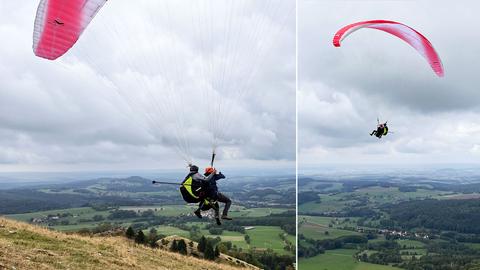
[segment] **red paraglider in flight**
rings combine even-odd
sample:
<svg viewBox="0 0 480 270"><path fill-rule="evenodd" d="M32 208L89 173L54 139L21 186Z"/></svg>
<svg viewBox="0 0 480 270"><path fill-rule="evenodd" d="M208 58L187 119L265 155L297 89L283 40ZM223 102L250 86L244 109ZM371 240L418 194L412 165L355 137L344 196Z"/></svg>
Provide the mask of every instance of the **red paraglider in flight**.
<svg viewBox="0 0 480 270"><path fill-rule="evenodd" d="M444 77L444 71L441 59L427 38L409 26L397 22L384 20L372 20L368 21L358 22L346 26L337 31L333 39L333 45L336 47L340 47L342 41L350 34L362 28L369 28L383 31L393 35L401 39L417 50L428 62L435 73L440 77Z"/></svg>
<svg viewBox="0 0 480 270"><path fill-rule="evenodd" d="M42 0L38 6L33 35L33 51L37 56L51 60L58 58L68 51L76 42L84 30L96 14L100 8L104 5L107 0Z"/></svg>

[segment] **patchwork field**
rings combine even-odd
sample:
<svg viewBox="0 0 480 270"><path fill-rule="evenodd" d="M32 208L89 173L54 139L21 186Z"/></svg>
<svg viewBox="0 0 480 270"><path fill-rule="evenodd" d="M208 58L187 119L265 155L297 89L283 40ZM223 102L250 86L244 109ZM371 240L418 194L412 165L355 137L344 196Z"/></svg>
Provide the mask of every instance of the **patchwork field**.
<svg viewBox="0 0 480 270"><path fill-rule="evenodd" d="M397 270L401 269L389 266L366 263L357 261L353 256L357 251L348 249L338 249L336 250L326 251L325 254L318 255L314 257L305 259L299 259L299 270Z"/></svg>

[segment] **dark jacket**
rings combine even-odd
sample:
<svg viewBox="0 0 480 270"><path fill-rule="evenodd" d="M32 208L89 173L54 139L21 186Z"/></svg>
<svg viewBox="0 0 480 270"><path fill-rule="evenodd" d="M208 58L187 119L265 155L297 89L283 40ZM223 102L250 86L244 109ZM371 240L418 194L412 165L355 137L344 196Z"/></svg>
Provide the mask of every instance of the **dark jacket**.
<svg viewBox="0 0 480 270"><path fill-rule="evenodd" d="M218 180L226 178L221 172L220 172L212 176L210 175L209 175L206 177L211 179L207 182L206 181L205 189L206 193L206 197L210 198L215 200L217 198L218 190L217 183L216 183Z"/></svg>

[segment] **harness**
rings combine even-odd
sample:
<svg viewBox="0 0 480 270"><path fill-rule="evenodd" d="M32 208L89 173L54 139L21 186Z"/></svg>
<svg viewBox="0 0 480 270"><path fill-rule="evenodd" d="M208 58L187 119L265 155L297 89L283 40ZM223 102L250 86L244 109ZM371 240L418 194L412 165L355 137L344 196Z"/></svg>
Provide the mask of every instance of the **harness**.
<svg viewBox="0 0 480 270"><path fill-rule="evenodd" d="M202 202L204 206L211 207L215 204L216 200L211 199L206 197L206 190L201 181L197 181L192 178L195 173L189 173L185 178L181 184L179 189L182 196L184 200L188 203L197 203Z"/></svg>
<svg viewBox="0 0 480 270"><path fill-rule="evenodd" d="M204 194L202 183L198 181L194 181L192 176L196 173L189 173L185 178L181 184L180 189L179 187L180 193L181 193L184 200L188 203L197 203L203 200Z"/></svg>

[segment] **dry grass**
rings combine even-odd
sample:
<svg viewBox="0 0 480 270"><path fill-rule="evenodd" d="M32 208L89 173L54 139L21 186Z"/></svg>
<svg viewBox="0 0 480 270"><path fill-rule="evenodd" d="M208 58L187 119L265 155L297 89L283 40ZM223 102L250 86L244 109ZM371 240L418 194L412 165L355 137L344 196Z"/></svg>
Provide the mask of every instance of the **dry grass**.
<svg viewBox="0 0 480 270"><path fill-rule="evenodd" d="M111 270L122 269L172 269L185 270L196 269L200 270L241 269L229 265L216 263L182 255L158 249L152 249L141 245L137 245L122 237L88 237L76 235L70 235L23 223L6 219L0 217L0 270L7 269L94 269Z"/></svg>

